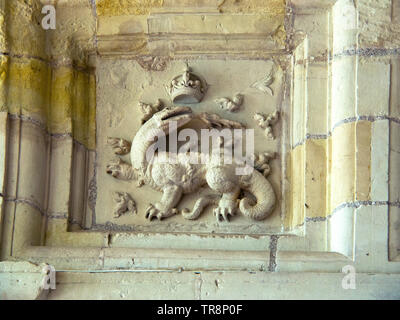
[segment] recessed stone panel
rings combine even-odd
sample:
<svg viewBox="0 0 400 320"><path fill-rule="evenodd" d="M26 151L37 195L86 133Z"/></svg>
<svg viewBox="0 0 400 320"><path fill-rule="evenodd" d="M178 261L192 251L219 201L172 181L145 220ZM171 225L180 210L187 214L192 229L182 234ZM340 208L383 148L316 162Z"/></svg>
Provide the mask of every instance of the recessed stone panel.
<svg viewBox="0 0 400 320"><path fill-rule="evenodd" d="M280 232L282 225L281 209L284 199L282 195L282 165L284 154L288 115L284 107L284 73L277 60L272 58L264 60L238 59L210 59L170 60L163 63L163 68L151 67L148 71L143 66L143 60L99 59L97 71L97 158L96 162L97 180L96 216L93 228L110 230L178 233L183 232L213 234L264 234ZM208 127L200 120L201 114L217 115L222 125L221 129L231 126L225 120L241 123L244 128L254 130L254 154L270 153L277 155L268 162L271 171L267 178L260 174L262 183L270 184L275 194L275 208L267 218L260 221L246 217L238 210L229 222L225 221L218 222L213 212L217 205L222 193L211 189L207 183L192 192L185 194L176 206L178 213L159 221L146 219L146 209L161 200L162 192L155 190L147 183L139 188L138 181L116 179L106 172L107 166L118 158L130 165L132 154L141 150L134 150L134 143L130 153L116 155L113 148L107 142L109 137L121 138L130 143L144 126L141 121L150 121L142 110L144 103L149 108L172 108L183 104L178 101L173 102L167 87L177 75L181 75L188 66L190 73L200 77L205 85L204 96L199 103L182 103L191 109L194 118L183 128L194 128L201 137L200 130ZM185 208L194 209L198 199L205 196L210 196L216 199L194 220L185 219L181 213ZM113 217L118 201L115 192L127 193L126 203L134 203L135 210L125 212L118 217ZM236 203L236 209L240 199L247 195L242 188ZM268 119L275 111L276 121L272 121L268 127ZM259 186L259 194L269 189ZM268 200L266 195L264 199L256 199L258 203ZM246 141L243 145L243 154L246 154Z"/></svg>

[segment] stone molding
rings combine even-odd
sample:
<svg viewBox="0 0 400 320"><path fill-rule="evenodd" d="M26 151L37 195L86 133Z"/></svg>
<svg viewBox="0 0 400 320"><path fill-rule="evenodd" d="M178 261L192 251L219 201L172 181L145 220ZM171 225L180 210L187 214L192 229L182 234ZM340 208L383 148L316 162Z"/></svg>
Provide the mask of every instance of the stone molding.
<svg viewBox="0 0 400 320"><path fill-rule="evenodd" d="M206 57L221 56L224 50L209 52L220 47L220 43L228 41L231 51L227 56L242 57L252 50L259 59L285 53L290 62L286 80L290 87L286 92L291 111L283 114L291 125L286 132L289 143L282 151L288 160L286 186L289 200L285 202L285 223L288 233L258 236L256 240L232 235L206 241L197 249L192 249L201 237L174 234L163 237L158 234L139 233L135 235L129 234L128 230L110 225L106 232L98 232L100 225L96 223L93 204L97 197L96 180L96 143L84 143L69 130L59 133L48 130L48 122L38 117L6 111L1 114L0 147L7 160L3 165L2 204L1 259L20 259L38 262L46 261L63 270L147 270L180 271L183 265L185 270L244 270L278 272L315 272L320 271L338 273L344 264L352 264L362 272L399 272L398 241L389 220L395 217L399 199L390 198L388 190L382 194L372 186L369 196L362 194L377 179L378 161L393 168L400 160L388 160L392 154L387 144L378 141L382 134L400 123L399 115L389 110L359 110L355 88L362 78L353 77L355 66L368 75L358 57L368 57L372 51L392 56L398 56L398 49L354 49L357 40L351 29L347 30L340 20L343 8L351 11L343 1L307 1L290 1L287 9L291 16L285 22L291 43L280 43L279 37L270 35L279 30L280 20L273 20L266 31L249 30L250 36L212 34L207 36L211 44L207 49L199 47L205 36L197 32L184 34L158 33L163 21L160 14L150 15L151 29L144 33L106 34L121 22L110 17L101 17L94 38L89 37L98 47L83 47L80 51L88 65L76 67L71 63L66 64L73 70L86 73L91 55L95 52L106 58L156 56L158 47L164 41L172 43L179 41L169 52L181 57L202 53ZM371 224L375 217L379 223L374 232L376 243L365 243L357 231ZM357 153L364 145L365 139L372 144L368 163L364 163L364 154ZM46 59L23 54L24 58L42 61L54 69L60 62L48 63ZM30 150L32 167L24 168L24 153ZM313 183L313 169L324 178L317 184ZM330 159L340 166L332 168L330 161L316 162L315 157ZM345 168L357 168L348 179L343 177ZM163 68L152 61L144 65L151 70ZM371 167L367 181L357 173ZM24 136L25 130L39 138L31 142ZM325 199L315 199L315 190L322 190ZM350 149L348 140L339 138L339 134L355 140ZM33 186L28 183L34 174L40 176ZM94 126L89 122L76 123L76 127ZM37 190L37 185L46 185L43 195ZM316 33L311 22L315 21L320 27ZM72 81L60 79L60 87ZM193 44L193 53L184 49ZM349 157L342 157L344 151L350 151ZM343 88L350 88L343 94L339 94ZM322 121L311 120L318 115ZM162 246L167 240L169 249ZM82 45L89 42L80 38ZM382 158L373 158L381 152ZM321 91L321 96L312 92ZM174 18L171 12L167 18ZM328 105L323 111L321 105ZM92 226L94 230L84 231ZM241 19L249 19L245 14Z"/></svg>

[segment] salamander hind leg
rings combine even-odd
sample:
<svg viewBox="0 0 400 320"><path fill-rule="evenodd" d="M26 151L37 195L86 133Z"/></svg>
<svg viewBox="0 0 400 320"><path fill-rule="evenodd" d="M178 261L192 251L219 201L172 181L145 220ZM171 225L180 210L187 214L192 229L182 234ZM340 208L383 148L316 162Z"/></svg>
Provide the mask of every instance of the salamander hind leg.
<svg viewBox="0 0 400 320"><path fill-rule="evenodd" d="M235 173L235 171L230 168L222 167L217 167L208 169L206 176L207 182L210 188L220 193L222 193L222 197L219 202L218 207L214 211L217 221L229 221L230 217L234 216L238 207L237 199L240 192L240 188L238 185L238 177Z"/></svg>

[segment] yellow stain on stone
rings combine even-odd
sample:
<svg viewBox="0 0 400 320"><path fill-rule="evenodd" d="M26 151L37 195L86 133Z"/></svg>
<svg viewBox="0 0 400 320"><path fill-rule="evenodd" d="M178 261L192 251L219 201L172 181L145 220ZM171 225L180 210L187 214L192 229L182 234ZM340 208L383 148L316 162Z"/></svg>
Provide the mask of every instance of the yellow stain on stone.
<svg viewBox="0 0 400 320"><path fill-rule="evenodd" d="M8 65L8 74L6 83L7 89L7 103L8 111L13 114L24 115L35 119L43 123L47 123L47 110L50 94L49 86L51 74L51 69L47 63L37 59L15 58L10 58Z"/></svg>
<svg viewBox="0 0 400 320"><path fill-rule="evenodd" d="M6 97L7 93L6 87L6 81L8 73L8 68L9 60L8 56L0 56L0 111L4 111L8 110L7 105Z"/></svg>
<svg viewBox="0 0 400 320"><path fill-rule="evenodd" d="M281 24L276 30L274 34L273 33L273 38L276 40L279 45L283 46L285 45L286 37L286 32L284 24Z"/></svg>
<svg viewBox="0 0 400 320"><path fill-rule="evenodd" d="M61 67L53 69L51 87L52 85L51 96L51 101L49 109L49 120L48 127L50 132L55 133L72 133L72 100L74 93L74 70L67 67Z"/></svg>
<svg viewBox="0 0 400 320"><path fill-rule="evenodd" d="M291 229L296 226L300 225L304 222L305 208L304 188L305 174L305 167L304 158L305 160L304 149L305 151L304 145L300 145L291 151L287 158L288 159L286 171L287 177L290 183L290 190L288 190L286 195L287 203L284 223L286 228Z"/></svg>
<svg viewBox="0 0 400 320"><path fill-rule="evenodd" d="M204 12L204 8L214 8L222 13L232 13L236 14L241 13L252 13L264 15L280 15L285 16L286 0L232 0L214 1L182 0L179 1L175 0L96 0L97 10L97 14L100 16L111 16L134 15L146 15L152 12L152 10L164 7L167 8L174 8L175 10L183 12L188 9L194 9L199 8L199 12Z"/></svg>
<svg viewBox="0 0 400 320"><path fill-rule="evenodd" d="M6 35L4 13L1 9L1 4L0 6L0 51L5 52L6 50Z"/></svg>
<svg viewBox="0 0 400 320"><path fill-rule="evenodd" d="M332 157L331 180L331 197L330 210L331 212L342 203L359 200L370 200L371 176L371 123L368 121L360 121L358 122L346 123L335 129L332 135Z"/></svg>
<svg viewBox="0 0 400 320"><path fill-rule="evenodd" d="M371 146L372 124L370 121L361 121L356 124L356 167L356 201L365 201L370 200L371 186Z"/></svg>
<svg viewBox="0 0 400 320"><path fill-rule="evenodd" d="M52 91L51 102L49 111L50 119L48 127L51 133L73 133L74 138L86 146L90 149L95 149L95 116L94 116L96 104L95 97L95 78L93 74L73 69L69 67L61 67L53 69L52 86Z"/></svg>
<svg viewBox="0 0 400 320"><path fill-rule="evenodd" d="M327 139L326 150L327 161L326 163L327 165L326 169L327 169L326 175L327 173L326 180L326 205L325 205L327 212L331 213L331 194L332 190L331 185L332 175L332 136Z"/></svg>
<svg viewBox="0 0 400 320"><path fill-rule="evenodd" d="M48 129L49 133L58 134L71 133L74 138L90 149L95 149L95 78L93 74L69 67L50 67L48 63L39 59L1 56L0 65L0 95L1 111L7 111L11 114L26 116L40 122Z"/></svg>
<svg viewBox="0 0 400 320"><path fill-rule="evenodd" d="M0 83L4 83L4 82L6 78L7 70L6 70L8 62L7 59L3 59L6 57L2 56L4 57L1 57L0 68Z"/></svg>
<svg viewBox="0 0 400 320"><path fill-rule="evenodd" d="M292 230L304 222L304 217L326 217L331 214L333 210L343 203L353 201L363 201L370 200L371 182L371 121L360 121L359 122L345 123L335 129L331 137L324 139L310 139L292 150L287 157L286 171L290 186L286 196L286 209L284 224L285 230Z"/></svg>
<svg viewBox="0 0 400 320"><path fill-rule="evenodd" d="M89 114L90 92L91 88L90 87L90 75L80 72L76 72L74 81L75 83L75 95L73 96L72 113L73 127L73 131L74 137L88 147L89 137Z"/></svg>
<svg viewBox="0 0 400 320"><path fill-rule="evenodd" d="M3 51L9 51L17 55L26 55L38 57L45 59L47 58L47 48L45 44L46 40L46 30L42 29L41 22L44 16L41 12L43 5L40 1L34 0L6 0L4 5L5 15L5 23L6 44L2 47Z"/></svg>
<svg viewBox="0 0 400 320"><path fill-rule="evenodd" d="M164 0L97 0L96 2L97 14L100 16L108 16L131 15L142 15L149 14L153 8L162 8Z"/></svg>
<svg viewBox="0 0 400 320"><path fill-rule="evenodd" d="M288 190L285 190L285 195L284 197L286 202L285 205L284 220L283 218L284 227L286 231L290 231L292 229L293 223L293 205L292 192L291 192L293 184L292 181L292 152L288 152L287 156L286 157L286 174L285 179L290 182L290 186Z"/></svg>
<svg viewBox="0 0 400 320"><path fill-rule="evenodd" d="M325 217L329 214L329 210L326 206L326 199L327 155L327 139L311 139L306 141L305 146L305 188L305 215L308 217Z"/></svg>
<svg viewBox="0 0 400 320"><path fill-rule="evenodd" d="M331 206L330 211L332 212L337 207L343 203L347 202L354 201L355 187L355 159L355 122L343 124L335 129L332 134L332 156L331 179Z"/></svg>
<svg viewBox="0 0 400 320"><path fill-rule="evenodd" d="M224 0L218 7L221 12L242 13L252 13L274 15L284 15L285 11L286 1L284 0Z"/></svg>

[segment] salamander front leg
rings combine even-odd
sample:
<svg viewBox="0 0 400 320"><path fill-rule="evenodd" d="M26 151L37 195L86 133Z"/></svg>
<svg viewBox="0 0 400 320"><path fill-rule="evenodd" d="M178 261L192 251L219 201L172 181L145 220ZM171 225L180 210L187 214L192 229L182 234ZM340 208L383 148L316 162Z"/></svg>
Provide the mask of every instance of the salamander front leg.
<svg viewBox="0 0 400 320"><path fill-rule="evenodd" d="M146 218L151 221L154 216L159 220L175 215L179 211L175 207L179 202L181 198L182 194L182 188L178 186L174 185L169 185L164 188L163 193L161 201L154 204L150 204L146 211Z"/></svg>

